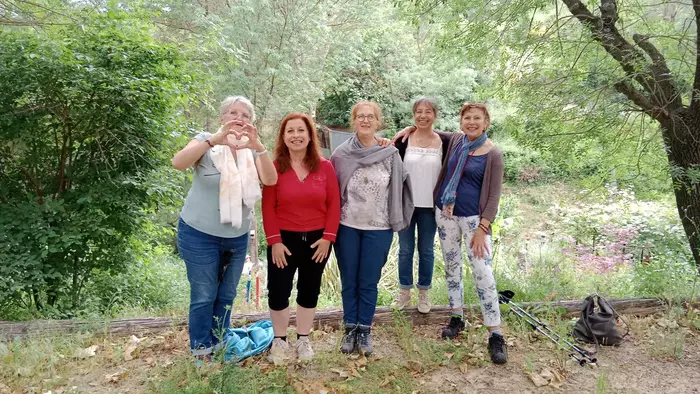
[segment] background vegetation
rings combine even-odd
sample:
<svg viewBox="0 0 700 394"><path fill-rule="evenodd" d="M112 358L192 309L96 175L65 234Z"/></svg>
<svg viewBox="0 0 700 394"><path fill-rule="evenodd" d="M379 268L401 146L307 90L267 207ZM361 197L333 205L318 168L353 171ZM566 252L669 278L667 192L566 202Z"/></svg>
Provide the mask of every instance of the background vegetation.
<svg viewBox="0 0 700 394"><path fill-rule="evenodd" d="M697 272L690 243L698 235L694 201L676 199L697 196L700 162L691 143L700 136L691 130L683 166L676 165L668 133L654 118L656 113L619 90L626 83L646 95L636 77L661 61L648 53L631 74L601 45L589 28L572 17L568 3L527 0L502 2L452 1L284 0L197 1L0 1L0 320L142 315L183 314L187 311L188 288L183 265L176 254L174 228L191 176L172 169L168 160L196 131L216 129L218 102L227 94L244 94L254 102L263 139L270 145L280 119L291 110L312 113L319 124L346 126L351 105L359 99L375 100L384 108L386 136L411 123L411 101L421 95L435 96L440 105L439 129L457 130L457 110L464 101L487 101L494 121L489 134L505 153L507 182L496 227L496 270L500 287L514 289L521 299L573 298L599 291L610 296L688 296L696 293ZM615 5L617 30L624 39L644 33L662 53L683 105L691 105L695 67L695 13L689 3L636 1ZM340 304L340 281L333 261L324 275L322 306ZM380 304L390 304L397 290L395 247L380 285ZM438 244L433 302L447 304ZM233 310L254 309L242 295ZM259 234L259 251L264 258L265 240ZM469 300L475 300L469 285L464 286Z"/></svg>

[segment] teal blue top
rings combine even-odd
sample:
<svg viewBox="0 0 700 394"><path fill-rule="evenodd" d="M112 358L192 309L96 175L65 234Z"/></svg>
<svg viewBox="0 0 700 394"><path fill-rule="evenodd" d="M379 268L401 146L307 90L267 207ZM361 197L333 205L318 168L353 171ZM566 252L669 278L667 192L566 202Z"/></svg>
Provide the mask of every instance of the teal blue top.
<svg viewBox="0 0 700 394"><path fill-rule="evenodd" d="M194 169L193 180L182 209L180 216L185 223L197 230L210 235L226 238L234 238L244 235L250 230L251 224L250 216L251 210L243 204L241 226L237 228L228 223L224 224L220 223L219 200L219 191L220 173L215 167L210 155L210 150L206 151ZM210 137L211 133L203 132L195 136L195 140L204 141Z"/></svg>

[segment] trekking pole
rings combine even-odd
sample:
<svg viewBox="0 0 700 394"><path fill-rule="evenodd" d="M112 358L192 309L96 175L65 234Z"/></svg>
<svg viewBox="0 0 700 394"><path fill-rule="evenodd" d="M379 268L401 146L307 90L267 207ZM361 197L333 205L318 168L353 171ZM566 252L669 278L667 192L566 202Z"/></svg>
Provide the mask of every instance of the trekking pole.
<svg viewBox="0 0 700 394"><path fill-rule="evenodd" d="M545 336L563 349L573 351L568 355L573 358L582 366L587 363L596 363L597 359L591 356L588 351L572 343L554 331L547 325L526 311L517 304L511 301L512 297L514 296L514 292L507 290L499 292L499 303L509 305L510 310L519 317L527 322L531 327Z"/></svg>

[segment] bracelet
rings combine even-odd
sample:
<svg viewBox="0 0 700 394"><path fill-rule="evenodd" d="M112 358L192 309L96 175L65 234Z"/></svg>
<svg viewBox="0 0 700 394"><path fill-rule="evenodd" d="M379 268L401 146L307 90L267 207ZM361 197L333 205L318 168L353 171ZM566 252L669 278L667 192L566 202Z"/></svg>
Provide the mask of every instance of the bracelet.
<svg viewBox="0 0 700 394"><path fill-rule="evenodd" d="M259 152L253 150L253 154L255 158L256 158L264 154L268 153L268 151L266 147L263 151Z"/></svg>
<svg viewBox="0 0 700 394"><path fill-rule="evenodd" d="M481 229L486 233L488 233L488 227L486 227L483 223L482 225L481 223L477 226Z"/></svg>
<svg viewBox="0 0 700 394"><path fill-rule="evenodd" d="M204 141L207 142L210 147L212 148L215 146L209 141L211 140L207 139Z"/></svg>

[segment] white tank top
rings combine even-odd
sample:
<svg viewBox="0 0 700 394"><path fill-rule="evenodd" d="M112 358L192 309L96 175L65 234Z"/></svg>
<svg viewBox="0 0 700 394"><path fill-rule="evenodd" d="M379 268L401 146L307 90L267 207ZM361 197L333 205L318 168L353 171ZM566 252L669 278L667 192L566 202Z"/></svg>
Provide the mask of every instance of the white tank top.
<svg viewBox="0 0 700 394"><path fill-rule="evenodd" d="M442 149L423 148L408 146L404 158L404 165L410 176L414 205L415 207L430 208L434 207L433 195L433 191L437 182L442 165Z"/></svg>

